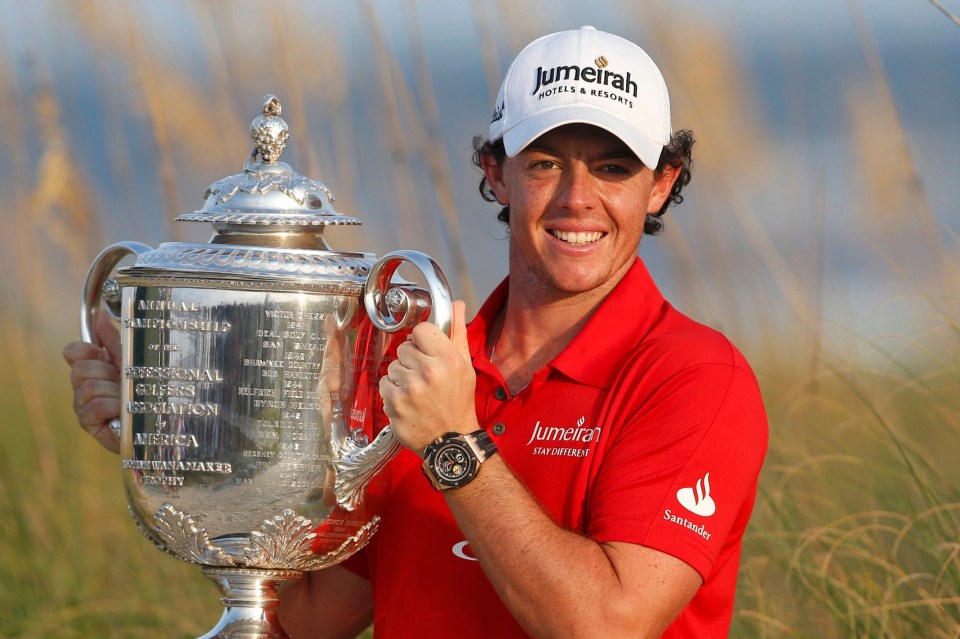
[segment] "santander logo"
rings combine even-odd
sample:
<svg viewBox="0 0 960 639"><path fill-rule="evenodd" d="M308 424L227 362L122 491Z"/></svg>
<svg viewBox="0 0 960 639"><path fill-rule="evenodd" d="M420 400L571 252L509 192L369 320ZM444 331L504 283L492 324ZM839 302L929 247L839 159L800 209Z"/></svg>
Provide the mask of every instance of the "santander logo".
<svg viewBox="0 0 960 639"><path fill-rule="evenodd" d="M710 494L709 473L706 473L703 478L697 480L695 489L691 487L685 487L680 489L676 495L678 502L689 511L699 516L708 517L713 515L716 511L716 505Z"/></svg>

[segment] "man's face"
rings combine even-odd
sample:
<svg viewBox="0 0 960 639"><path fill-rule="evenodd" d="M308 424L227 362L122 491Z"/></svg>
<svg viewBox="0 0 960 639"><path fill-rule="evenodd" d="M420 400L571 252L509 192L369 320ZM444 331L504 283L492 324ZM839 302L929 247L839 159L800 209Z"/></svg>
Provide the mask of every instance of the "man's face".
<svg viewBox="0 0 960 639"><path fill-rule="evenodd" d="M606 295L620 280L632 264L642 235L646 213L658 211L668 196L677 171L666 172L658 178L614 135L591 125L573 124L560 127L541 136L513 158L506 157L502 165L485 164L487 178L499 201L510 206L510 267L511 283L530 295L546 295L548 299L580 294Z"/></svg>

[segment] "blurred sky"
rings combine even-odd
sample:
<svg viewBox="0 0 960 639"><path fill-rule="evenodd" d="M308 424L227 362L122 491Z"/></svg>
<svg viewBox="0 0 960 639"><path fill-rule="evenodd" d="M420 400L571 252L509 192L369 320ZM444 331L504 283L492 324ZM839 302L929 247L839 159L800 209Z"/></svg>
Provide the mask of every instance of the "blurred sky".
<svg viewBox="0 0 960 639"><path fill-rule="evenodd" d="M863 88L879 77L886 81L926 207L936 220L938 234L956 257L960 193L960 28L927 0L808 0L802 3L737 0L652 2L512 1L370 1L366 14L353 2L278 0L271 2L77 2L68 11L68 0L0 1L0 53L25 134L19 150L29 167L37 167L44 150L34 137L36 96L46 84L57 94L70 148L84 163L81 174L96 187L96 206L105 219L97 239L104 244L128 238L155 244L171 239L159 175L161 169L138 87L131 77L129 49L104 40L126 33L157 72L190 77L211 103L178 105L185 110L216 110L229 100L245 129L221 131L234 149L245 146L246 128L267 92L301 100L306 111L285 111L294 133L286 159L299 171L326 182L370 228L363 247L334 245L382 253L403 246L436 252L441 263L451 263L450 250L427 242L444 230L438 214L433 229L395 229L391 157L377 142L388 138L375 61L375 42L381 41L411 84L416 81L416 44L422 44L436 96L442 135L430 141L445 151L468 264L480 298L506 273L504 233L476 192L477 177L468 161L472 136L485 131L496 81L520 46L539 34L591 24L637 41L662 65L673 95L675 127L685 127L720 107L706 100L713 60L683 57L707 35L732 59L738 81L751 90L736 101L733 113L748 123L726 131L721 121L703 130L696 174L687 199L667 223L691 231L691 254L703 253L711 238L696 235L703 220L730 217L724 209L739 201L786 262L789 278L804 279L806 245L823 237L823 316L869 332L897 296L919 293L930 264L897 280L902 264L891 265L886 245L898 236L864 237L864 224L871 225L870 190L886 193L882 169L871 167L866 188L858 171L864 161L857 100L868 114L877 94ZM177 177L178 210L197 209L204 186L241 168L243 155L230 160L210 149L210 162ZM686 295L670 239L645 240L641 250L671 299ZM349 128L355 157L351 167L324 160ZM916 224L914 204L909 197L883 222L889 226ZM126 143L128 164L118 170L107 146L119 128ZM332 41L347 72L324 77L321 64ZM721 219L717 238L733 253L742 248L734 236L744 234ZM326 113L322 95L344 91L348 110ZM10 189L17 163L0 156L0 188ZM437 195L417 186L424 208L437 207ZM210 53L219 49L224 55L247 56L236 66ZM762 154L747 152L756 134L768 148ZM208 229L186 230L187 239L206 240ZM960 15L960 0L943 0L946 9ZM881 125L870 136L901 135ZM277 46L278 32L294 44L287 50ZM761 264L746 260L736 268L761 270ZM298 129L309 131L309 140L298 140ZM126 193L131 182L138 186L135 197ZM685 84L688 75L705 84Z"/></svg>

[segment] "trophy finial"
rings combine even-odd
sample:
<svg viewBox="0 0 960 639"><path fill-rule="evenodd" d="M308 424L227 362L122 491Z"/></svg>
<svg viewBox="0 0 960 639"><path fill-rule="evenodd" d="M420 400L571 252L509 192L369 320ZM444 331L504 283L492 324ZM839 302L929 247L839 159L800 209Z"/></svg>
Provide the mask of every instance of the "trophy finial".
<svg viewBox="0 0 960 639"><path fill-rule="evenodd" d="M203 194L204 206L199 210L178 216L177 221L213 222L216 233L216 243L266 242L265 237L275 232L284 246L317 247L324 226L361 224L358 219L340 214L333 208L334 196L324 184L296 173L290 165L280 159L289 136L288 124L281 117L281 102L275 95L267 93L263 98L262 111L252 122L249 129L254 145L245 158L242 172L225 177L211 184ZM247 236L256 227L256 239Z"/></svg>
<svg viewBox="0 0 960 639"><path fill-rule="evenodd" d="M264 99L263 112L251 123L251 136L256 145L251 154L252 159L259 157L262 163L266 165L276 165L284 149L289 133L288 124L280 117L281 109L281 104L278 98L271 94L267 94Z"/></svg>
<svg viewBox="0 0 960 639"><path fill-rule="evenodd" d="M279 117L281 114L281 104L278 98L272 94L267 94L264 98L263 114L265 115Z"/></svg>

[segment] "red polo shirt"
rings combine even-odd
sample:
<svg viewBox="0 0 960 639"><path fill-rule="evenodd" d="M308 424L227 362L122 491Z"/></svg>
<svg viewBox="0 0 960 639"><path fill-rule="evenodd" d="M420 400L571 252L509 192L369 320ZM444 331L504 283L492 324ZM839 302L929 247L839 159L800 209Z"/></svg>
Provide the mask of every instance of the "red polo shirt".
<svg viewBox="0 0 960 639"><path fill-rule="evenodd" d="M506 281L496 289L469 327L468 335L477 378L476 407L479 422L492 436L506 462L560 526L585 534L598 542L617 541L639 544L673 555L698 570L705 583L663 637L726 637L732 615L742 536L752 510L758 476L767 446L767 423L755 378L743 356L719 333L685 317L665 301L639 259L567 348L513 398L507 397L503 378L485 355L486 334L507 298ZM525 636L488 582L442 498L423 477L417 455L404 450L372 487L367 506L382 517L381 527L362 556L374 590L376 638L449 636L453 628L458 639Z"/></svg>

